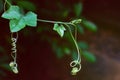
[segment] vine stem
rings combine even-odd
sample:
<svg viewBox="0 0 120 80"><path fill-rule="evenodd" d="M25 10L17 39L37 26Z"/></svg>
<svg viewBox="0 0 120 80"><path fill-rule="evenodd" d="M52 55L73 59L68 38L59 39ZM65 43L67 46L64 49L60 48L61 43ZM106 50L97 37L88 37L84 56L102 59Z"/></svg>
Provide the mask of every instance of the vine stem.
<svg viewBox="0 0 120 80"><path fill-rule="evenodd" d="M7 0L5 0L4 5L4 11L6 11L6 2L10 7L11 5L11 3Z"/></svg>
<svg viewBox="0 0 120 80"><path fill-rule="evenodd" d="M54 24L55 23L62 24L66 25L69 29L70 34L72 38L72 40L73 40L77 50L78 56L77 61L81 62L81 58L79 48L77 44L76 39L77 34L75 25L74 24L70 22L66 22L56 21L47 20L41 19L37 19L37 21L49 23L53 23ZM69 26L70 25L71 25L75 27L75 38L74 38L71 30Z"/></svg>
<svg viewBox="0 0 120 80"><path fill-rule="evenodd" d="M55 24L53 23L64 24L73 25L73 23L67 22L55 21L47 20L41 19L37 19L37 21L42 22L51 23Z"/></svg>
<svg viewBox="0 0 120 80"><path fill-rule="evenodd" d="M7 0L5 0L6 3L10 6L11 6L11 3Z"/></svg>
<svg viewBox="0 0 120 80"><path fill-rule="evenodd" d="M65 25L68 27L70 34L75 45L77 50L78 56L77 61L81 62L81 58L80 53L81 49L79 52L79 48L75 39L73 36L72 32L69 26L70 25L64 24Z"/></svg>

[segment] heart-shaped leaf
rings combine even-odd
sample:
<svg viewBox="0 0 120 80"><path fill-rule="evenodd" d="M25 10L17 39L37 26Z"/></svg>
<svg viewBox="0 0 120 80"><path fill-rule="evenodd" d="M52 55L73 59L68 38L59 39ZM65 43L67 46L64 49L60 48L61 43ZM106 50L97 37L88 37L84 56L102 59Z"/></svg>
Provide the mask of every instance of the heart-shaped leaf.
<svg viewBox="0 0 120 80"><path fill-rule="evenodd" d="M53 30L57 31L60 36L63 37L64 33L65 29L66 30L64 26L61 24L60 25L56 23L55 25L54 23L54 27Z"/></svg>
<svg viewBox="0 0 120 80"><path fill-rule="evenodd" d="M24 28L25 26L25 22L23 18L22 18L18 20L14 19L10 20L10 24L9 22L10 27L10 31L13 32L17 32Z"/></svg>
<svg viewBox="0 0 120 80"><path fill-rule="evenodd" d="M31 12L29 12L23 17L25 21L26 25L31 26L37 26L37 15L34 13L30 11Z"/></svg>
<svg viewBox="0 0 120 80"><path fill-rule="evenodd" d="M20 8L17 6L10 6L10 8L2 14L2 17L6 19L18 19L16 20L20 19L21 15L22 16L20 13Z"/></svg>

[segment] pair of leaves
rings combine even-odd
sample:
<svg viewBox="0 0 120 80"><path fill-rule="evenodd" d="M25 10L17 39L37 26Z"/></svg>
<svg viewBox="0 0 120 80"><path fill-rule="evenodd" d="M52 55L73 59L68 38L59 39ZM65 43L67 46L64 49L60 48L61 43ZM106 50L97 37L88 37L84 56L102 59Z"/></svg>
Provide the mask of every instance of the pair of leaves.
<svg viewBox="0 0 120 80"><path fill-rule="evenodd" d="M24 15L21 13L20 12L20 8L17 6L10 6L10 8L2 14L2 17L6 19L9 19L10 21L9 26L10 24L10 31L13 32L17 32L26 27L26 25L29 26L36 26L37 24L37 15L34 13L30 11Z"/></svg>
<svg viewBox="0 0 120 80"><path fill-rule="evenodd" d="M56 23L55 22L53 30L57 31L57 32L62 38L64 35L64 31L66 30L64 26L61 24L60 25Z"/></svg>

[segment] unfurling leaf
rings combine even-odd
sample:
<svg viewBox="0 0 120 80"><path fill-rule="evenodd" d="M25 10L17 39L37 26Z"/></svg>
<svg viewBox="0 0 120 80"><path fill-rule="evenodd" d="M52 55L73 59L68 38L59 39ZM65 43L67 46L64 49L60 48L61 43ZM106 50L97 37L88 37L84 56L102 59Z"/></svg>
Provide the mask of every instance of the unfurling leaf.
<svg viewBox="0 0 120 80"><path fill-rule="evenodd" d="M56 23L55 25L54 23L54 27L53 30L57 31L60 36L63 37L64 35L64 31L66 30L64 26L61 24L60 25Z"/></svg>
<svg viewBox="0 0 120 80"><path fill-rule="evenodd" d="M81 23L82 19L77 19L72 21L71 22L71 23L76 24L77 24Z"/></svg>

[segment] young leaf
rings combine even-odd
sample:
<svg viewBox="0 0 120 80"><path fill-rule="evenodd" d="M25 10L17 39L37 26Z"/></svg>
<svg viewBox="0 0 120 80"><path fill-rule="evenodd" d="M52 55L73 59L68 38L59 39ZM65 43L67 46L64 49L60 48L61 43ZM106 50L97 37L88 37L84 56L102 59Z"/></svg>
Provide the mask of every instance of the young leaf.
<svg viewBox="0 0 120 80"><path fill-rule="evenodd" d="M37 26L37 14L34 13L30 11L31 12L29 12L23 17L25 21L26 25L31 26Z"/></svg>
<svg viewBox="0 0 120 80"><path fill-rule="evenodd" d="M60 36L63 37L64 35L64 31L66 30L64 26L62 25L63 24L59 25L57 23L53 25L55 26L54 27L53 30L57 31Z"/></svg>
<svg viewBox="0 0 120 80"><path fill-rule="evenodd" d="M10 6L10 8L2 14L2 17L6 19L18 19L16 20L20 19L21 15L22 16L20 13L20 8L17 6Z"/></svg>
<svg viewBox="0 0 120 80"><path fill-rule="evenodd" d="M95 24L89 21L85 21L87 20L83 21L82 23L84 26L85 27L90 30L94 32L98 31L97 30L97 28Z"/></svg>
<svg viewBox="0 0 120 80"><path fill-rule="evenodd" d="M25 22L23 18L22 18L18 20L14 19L10 20L10 24L9 22L10 27L10 31L13 32L17 32L24 28L25 26Z"/></svg>

